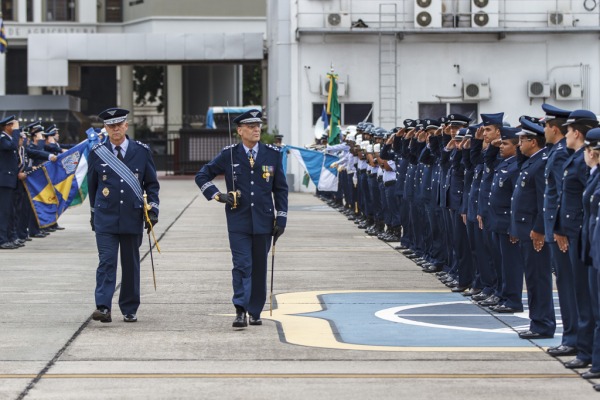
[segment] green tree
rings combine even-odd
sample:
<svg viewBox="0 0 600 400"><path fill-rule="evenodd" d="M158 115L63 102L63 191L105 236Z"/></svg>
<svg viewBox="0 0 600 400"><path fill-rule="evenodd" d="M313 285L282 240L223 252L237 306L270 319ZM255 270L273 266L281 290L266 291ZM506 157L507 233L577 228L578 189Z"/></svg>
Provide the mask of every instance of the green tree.
<svg viewBox="0 0 600 400"><path fill-rule="evenodd" d="M165 68L162 66L134 66L134 81L135 103L137 105L145 105L149 103L153 103L158 101L157 110L159 113L163 111L164 107L163 101L164 73Z"/></svg>
<svg viewBox="0 0 600 400"><path fill-rule="evenodd" d="M262 68L260 63L256 64L247 64L243 65L243 105L262 105Z"/></svg>

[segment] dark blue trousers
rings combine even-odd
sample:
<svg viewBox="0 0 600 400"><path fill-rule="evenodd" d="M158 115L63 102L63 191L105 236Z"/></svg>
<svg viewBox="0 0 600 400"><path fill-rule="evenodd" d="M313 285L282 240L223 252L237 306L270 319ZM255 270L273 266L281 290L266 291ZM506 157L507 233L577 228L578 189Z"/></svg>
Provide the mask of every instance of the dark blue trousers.
<svg viewBox="0 0 600 400"><path fill-rule="evenodd" d="M496 233L499 242L502 260L502 277L503 283L501 293L502 303L508 307L521 311L523 310L522 296L523 286L523 262L518 243L514 244L510 242L508 234L502 233Z"/></svg>
<svg viewBox="0 0 600 400"><path fill-rule="evenodd" d="M234 305L243 307L251 315L256 318L259 318L266 301L267 285L267 261L272 239L272 234L259 234L255 235L243 233L229 232L229 238L233 264L232 274L233 296L232 300Z"/></svg>
<svg viewBox="0 0 600 400"><path fill-rule="evenodd" d="M447 266L447 255L445 241L445 234L443 230L443 221L442 210L439 206L430 204L425 207L431 232L431 249L430 254L431 258L430 262L437 267Z"/></svg>
<svg viewBox="0 0 600 400"><path fill-rule="evenodd" d="M3 187L0 187L0 244L3 244L9 241L9 231L11 224L12 220L13 206L13 198L15 189Z"/></svg>
<svg viewBox="0 0 600 400"><path fill-rule="evenodd" d="M118 254L120 250L121 270L121 285L119 299L119 306L123 315L136 313L140 303L140 261L139 248L141 244L143 235L96 233L96 240L99 256L99 264L96 275L96 282L95 299L97 307L103 306L110 310L112 306L112 299L116 285L116 276L118 261Z"/></svg>
<svg viewBox="0 0 600 400"><path fill-rule="evenodd" d="M360 193L362 201L362 208L363 214L367 217L373 217L373 214L371 202L371 198L369 188L368 177L366 173L361 173L359 181L360 189Z"/></svg>
<svg viewBox="0 0 600 400"><path fill-rule="evenodd" d="M478 226L478 223L475 223L475 228L478 233L474 235L475 241L475 246L478 261L477 268L483 292L488 295L495 294L497 287L498 280L497 277L497 270L501 271L501 258L497 243L493 243L491 232L485 228L481 230ZM495 268L497 264L499 268Z"/></svg>
<svg viewBox="0 0 600 400"><path fill-rule="evenodd" d="M590 371L595 373L600 372L600 292L599 294L600 286L600 272L595 268L591 266L589 268L589 273L590 291L592 299L592 309L595 321L595 328L592 352L592 363Z"/></svg>
<svg viewBox="0 0 600 400"><path fill-rule="evenodd" d="M385 187L385 192L387 203L389 218L389 225L393 227L398 227L400 224L400 212L399 201L395 193L395 185Z"/></svg>
<svg viewBox="0 0 600 400"><path fill-rule="evenodd" d="M589 291L589 280L588 269L579 257L579 236L569 239L569 247L568 252L571 262L573 272L575 297L576 301L578 317L577 340L577 346L578 351L577 358L584 361L591 361L591 356L595 323L592 313L592 309L590 304L592 300Z"/></svg>
<svg viewBox="0 0 600 400"><path fill-rule="evenodd" d="M556 328L556 322L554 308L552 286L552 274L550 260L550 250L545 244L540 252L534 251L532 240L519 240L519 245L523 262L529 310L530 326L530 331L546 335L554 335Z"/></svg>
<svg viewBox="0 0 600 400"><path fill-rule="evenodd" d="M26 239L28 236L28 226L31 209L26 190L22 181L18 181L17 186L13 198L13 219L11 233L9 234L9 238L12 242L17 239Z"/></svg>
<svg viewBox="0 0 600 400"><path fill-rule="evenodd" d="M453 233L452 243L454 252L457 258L459 279L459 286L471 286L474 279L474 269L467 231L466 225L464 224L460 213L454 209L450 211L452 217Z"/></svg>
<svg viewBox="0 0 600 400"><path fill-rule="evenodd" d="M573 271L568 253L563 253L555 242L545 244L549 247L551 255L551 260L556 276L556 284L563 328L563 334L561 344L566 346L577 347L577 335L578 319L577 306L575 294Z"/></svg>
<svg viewBox="0 0 600 400"><path fill-rule="evenodd" d="M372 215L377 222L383 219L382 216L383 214L381 206L381 199L379 187L379 184L375 176L368 178L368 182L369 194L371 201L369 205L369 208L372 213Z"/></svg>

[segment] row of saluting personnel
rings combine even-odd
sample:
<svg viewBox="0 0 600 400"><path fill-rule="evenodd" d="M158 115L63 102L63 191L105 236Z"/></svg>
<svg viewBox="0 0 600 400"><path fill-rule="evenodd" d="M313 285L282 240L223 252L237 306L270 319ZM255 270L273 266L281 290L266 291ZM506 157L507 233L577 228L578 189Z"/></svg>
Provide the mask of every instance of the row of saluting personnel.
<svg viewBox="0 0 600 400"><path fill-rule="evenodd" d="M552 356L577 356L564 364L568 368L591 368L582 375L585 379L600 378L600 226L597 222L600 203L600 132L597 116L589 110L564 110L544 103L545 116L540 118L521 116L518 127L511 127L503 121L504 113L481 114L481 123L472 125L470 117L454 114L435 119L404 120L403 125L389 131L366 123L358 124L355 132L348 130L342 144L326 148L330 152L338 154L339 189L328 201L369 234L389 242L401 242L395 248L414 261L426 272L435 273L445 285L497 313L518 313L524 310L522 295L525 280L530 323L528 329L517 333L521 339L544 339L554 337L556 326L552 287L555 274L563 328L561 344L547 350Z"/></svg>

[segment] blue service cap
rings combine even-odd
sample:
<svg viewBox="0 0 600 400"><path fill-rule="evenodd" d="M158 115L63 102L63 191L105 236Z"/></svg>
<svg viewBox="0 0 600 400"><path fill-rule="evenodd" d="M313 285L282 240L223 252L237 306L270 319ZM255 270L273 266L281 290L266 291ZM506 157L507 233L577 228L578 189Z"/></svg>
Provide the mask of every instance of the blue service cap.
<svg viewBox="0 0 600 400"><path fill-rule="evenodd" d="M129 111L125 109L117 108L110 108L103 111L97 116L103 120L104 124L107 125L117 124L122 122L126 120L129 113Z"/></svg>
<svg viewBox="0 0 600 400"><path fill-rule="evenodd" d="M233 120L233 122L239 125L240 124L245 124L262 123L262 113L261 111L256 109L252 109L252 110L247 111L237 117Z"/></svg>
<svg viewBox="0 0 600 400"><path fill-rule="evenodd" d="M480 114L482 120L483 126L494 125L503 125L503 122L504 114L502 111L501 113L489 114Z"/></svg>
<svg viewBox="0 0 600 400"><path fill-rule="evenodd" d="M0 120L0 126L4 126L14 121L15 121L15 115L10 115L12 116L5 117L4 119Z"/></svg>
<svg viewBox="0 0 600 400"><path fill-rule="evenodd" d="M405 128L408 129L415 128L416 126L416 121L412 119L405 119L403 122Z"/></svg>
<svg viewBox="0 0 600 400"><path fill-rule="evenodd" d="M398 132L399 130L400 132L401 127L396 127L392 128L389 132L390 134L394 134Z"/></svg>
<svg viewBox="0 0 600 400"><path fill-rule="evenodd" d="M542 108L546 115L545 116L544 121L548 121L554 119L560 118L561 119L567 119L572 111L568 110L561 109L549 104L545 103L543 105L542 103Z"/></svg>
<svg viewBox="0 0 600 400"><path fill-rule="evenodd" d="M462 128L460 129L459 129L453 140L461 140L465 138L468 132L468 128Z"/></svg>
<svg viewBox="0 0 600 400"><path fill-rule="evenodd" d="M570 113L566 122L563 126L567 126L573 124L579 124L590 127L590 128L594 128L598 126L598 121L596 115L592 112L588 110L578 109L580 110L575 110Z"/></svg>
<svg viewBox="0 0 600 400"><path fill-rule="evenodd" d="M448 120L446 116L443 116L438 119L439 120L441 124L445 124L449 121Z"/></svg>
<svg viewBox="0 0 600 400"><path fill-rule="evenodd" d="M44 136L52 136L56 135L57 132L58 134L58 129L54 123L47 128L46 129L44 133Z"/></svg>
<svg viewBox="0 0 600 400"><path fill-rule="evenodd" d="M501 139L503 140L507 140L516 138L516 134L522 130L519 128L510 127L506 126L501 126L500 131Z"/></svg>
<svg viewBox="0 0 600 400"><path fill-rule="evenodd" d="M424 120L422 119L418 119L416 120L415 121L415 128L419 130L424 128Z"/></svg>
<svg viewBox="0 0 600 400"><path fill-rule="evenodd" d="M425 120L424 121L424 129L428 130L431 129L438 129L441 125L440 121L436 119L427 119Z"/></svg>
<svg viewBox="0 0 600 400"><path fill-rule="evenodd" d="M543 125L542 119L535 117L524 115L522 115L519 119L520 122L522 119L527 120L535 124L537 124L541 126L543 126L542 123Z"/></svg>
<svg viewBox="0 0 600 400"><path fill-rule="evenodd" d="M472 120L468 117L460 114L451 114L446 117L446 122L450 124L450 125L459 126L467 126L471 121Z"/></svg>
<svg viewBox="0 0 600 400"><path fill-rule="evenodd" d="M521 136L539 136L544 137L544 127L536 123L535 123L523 116L519 121L521 125L521 131L515 134Z"/></svg>
<svg viewBox="0 0 600 400"><path fill-rule="evenodd" d="M387 130L381 127L375 127L373 128L372 129L372 135L376 138L384 138L384 137L387 132Z"/></svg>
<svg viewBox="0 0 600 400"><path fill-rule="evenodd" d="M480 124L471 125L467 128L468 130L467 134L464 136L468 138L470 137L473 137L477 131L482 125L482 123L478 123Z"/></svg>
<svg viewBox="0 0 600 400"><path fill-rule="evenodd" d="M593 146L595 150L596 149L600 149L600 128L593 128L587 132L584 142L585 146Z"/></svg>
<svg viewBox="0 0 600 400"><path fill-rule="evenodd" d="M31 123L26 126L24 130L28 131L30 135L31 134L34 134L45 129L44 128L42 125L42 121L36 121L32 123Z"/></svg>

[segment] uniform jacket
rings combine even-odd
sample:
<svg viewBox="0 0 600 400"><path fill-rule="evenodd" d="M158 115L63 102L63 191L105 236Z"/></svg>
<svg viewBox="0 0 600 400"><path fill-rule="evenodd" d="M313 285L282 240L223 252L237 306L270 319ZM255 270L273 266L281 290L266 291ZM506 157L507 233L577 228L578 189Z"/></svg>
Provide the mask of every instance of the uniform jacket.
<svg viewBox="0 0 600 400"><path fill-rule="evenodd" d="M558 210L559 195L562 188L562 182L564 174L563 165L570 155L566 146L566 139L564 138L552 146L548 152L548 157L545 168L545 188L543 209L544 213L545 238L547 242L554 242L554 231Z"/></svg>
<svg viewBox="0 0 600 400"><path fill-rule="evenodd" d="M20 134L20 129L14 129L11 136L4 132L0 132L0 187L10 188L14 189L17 185L17 178L19 158L18 153L18 149Z"/></svg>
<svg viewBox="0 0 600 400"><path fill-rule="evenodd" d="M590 252L591 246L591 239L596 223L597 211L598 213L597 205L599 199L595 197L600 181L600 170L597 166L593 173L589 176L586 187L583 193L582 201L584 213L583 226L581 236L581 250L580 257L586 266L592 266L592 261ZM594 207L594 211L595 215L592 215L592 207ZM597 203L593 206L594 201Z"/></svg>
<svg viewBox="0 0 600 400"><path fill-rule="evenodd" d="M210 201L220 190L213 184L212 179L224 173L228 192L232 190L235 181L235 189L241 191L241 197L236 210L225 204L228 228L229 232L252 234L270 234L273 230L274 223L281 227L286 227L288 206L288 187L282 164L282 154L277 147L260 143L253 169L251 166L243 144L239 143L224 148L222 152L199 171L195 178L196 183L206 198Z"/></svg>
<svg viewBox="0 0 600 400"><path fill-rule="evenodd" d="M545 185L544 172L547 159L545 150L543 149L533 155L522 164L518 178L515 185L511 205L511 219L510 234L522 241L530 240L530 232L544 233L543 206Z"/></svg>
<svg viewBox="0 0 600 400"><path fill-rule="evenodd" d="M590 248L590 256L592 260L592 264L596 269L600 270L600 225L599 221L600 217L600 180L599 180L593 193L590 199L590 213L588 222L589 224L588 228Z"/></svg>
<svg viewBox="0 0 600 400"><path fill-rule="evenodd" d="M483 169L481 179L479 195L477 203L478 207L477 215L482 215L486 228L490 228L487 224L490 217L489 207L491 188L493 183L495 171L503 160L499 155L499 148L495 146L489 145L486 150L482 152L483 156ZM472 147L474 142L477 139L472 139Z"/></svg>
<svg viewBox="0 0 600 400"><path fill-rule="evenodd" d="M588 177L588 168L584 159L584 148L582 147L571 155L565 162L563 166L563 175L562 190L559 195L559 205L558 216L554 232L571 238L579 236L583 223L583 213L582 196Z"/></svg>
<svg viewBox="0 0 600 400"><path fill-rule="evenodd" d="M102 161L94 151L90 151L88 162L88 192L90 204L94 213L94 224L96 232L100 233L121 234L143 234L143 200L138 199L129 185L120 178L118 174ZM130 140L124 158L124 162L137 178L140 183L142 190L146 192L148 204L153 206L152 210L158 215L159 193L159 184L150 148L143 143ZM113 151L111 143L107 140L104 144L111 152Z"/></svg>
<svg viewBox="0 0 600 400"><path fill-rule="evenodd" d="M508 234L510 223L511 199L516 181L518 177L519 173L517 162L517 157L514 156L504 160L498 165L494 175L489 198L489 230L499 233Z"/></svg>

